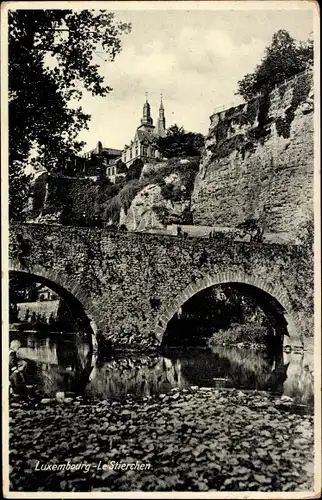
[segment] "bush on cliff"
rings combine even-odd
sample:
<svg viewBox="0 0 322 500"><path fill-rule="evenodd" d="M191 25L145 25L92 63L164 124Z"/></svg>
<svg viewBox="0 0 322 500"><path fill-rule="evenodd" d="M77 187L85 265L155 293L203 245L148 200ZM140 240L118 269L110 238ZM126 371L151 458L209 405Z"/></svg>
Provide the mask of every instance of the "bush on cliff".
<svg viewBox="0 0 322 500"><path fill-rule="evenodd" d="M256 66L255 71L244 76L238 83L238 89L237 94L241 95L247 102L260 93L264 94L272 90L274 86L295 75L305 70L308 66L313 64L313 42L309 40L305 42L296 42L289 34L286 30L280 30L273 35L271 46L266 48L265 54L260 64Z"/></svg>
<svg viewBox="0 0 322 500"><path fill-rule="evenodd" d="M142 167L142 161L134 162L126 177L119 179L114 185L106 177L102 176L97 180L81 178L70 178L60 174L52 174L40 177L35 186L36 199L34 205L33 216L53 214L58 214L63 225L73 225L100 226L103 222L108 223L112 222L116 224L119 222L120 213L122 208L127 211L136 194L148 184L155 184L160 186L162 195L165 199L175 202L185 201L190 197L194 184L194 180L199 168L199 158L189 158L183 165L178 158L173 158L153 172L149 173L139 180ZM179 177L184 189L172 183L166 183L164 178L175 173ZM45 182L48 182L48 194L44 207L44 202L46 187Z"/></svg>
<svg viewBox="0 0 322 500"><path fill-rule="evenodd" d="M180 163L180 158L171 158L166 164L162 166L156 171L151 172L144 176L143 180L148 184L158 184L161 188L161 193L164 198L174 202L189 199L192 192L196 175L199 169L199 157L186 157L187 163ZM177 186L165 182L166 178L173 174L177 175L179 177L182 184L185 188L184 190L178 190Z"/></svg>
<svg viewBox="0 0 322 500"><path fill-rule="evenodd" d="M127 166L126 165L122 160L118 160L116 163L117 171L118 174L123 173L127 174L128 170Z"/></svg>
<svg viewBox="0 0 322 500"><path fill-rule="evenodd" d="M105 223L118 223L119 221L121 209L124 209L126 213L129 207L130 207L131 203L135 196L143 187L142 182L136 179L133 179L124 186L119 192L119 193L115 196L106 204L103 216Z"/></svg>
<svg viewBox="0 0 322 500"><path fill-rule="evenodd" d="M127 182L131 181L135 179L139 179L140 178L143 167L143 161L139 158L135 160L134 161L130 166L126 173L126 180Z"/></svg>
<svg viewBox="0 0 322 500"><path fill-rule="evenodd" d="M166 137L158 139L158 148L165 158L183 157L192 156L200 156L205 142L204 136L200 133L186 132L183 127L179 127L174 125L168 129Z"/></svg>

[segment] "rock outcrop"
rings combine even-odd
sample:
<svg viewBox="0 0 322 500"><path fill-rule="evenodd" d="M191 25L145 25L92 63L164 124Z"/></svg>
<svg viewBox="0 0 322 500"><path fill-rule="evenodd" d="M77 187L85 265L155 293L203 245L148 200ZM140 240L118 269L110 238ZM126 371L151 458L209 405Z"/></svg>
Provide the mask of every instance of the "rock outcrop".
<svg viewBox="0 0 322 500"><path fill-rule="evenodd" d="M157 164L151 168L143 170L140 182L142 182L142 188L135 196L128 209L121 208L119 226L125 225L128 230L135 231L160 231L165 230L167 225L173 223L190 223L190 212L191 194L194 178L196 174L199 160L177 159L161 165ZM148 181L147 175L151 178L151 182Z"/></svg>
<svg viewBox="0 0 322 500"><path fill-rule="evenodd" d="M290 240L298 228L310 215L313 210L314 136L313 75L309 70L286 82L267 95L259 96L252 101L213 115L205 149L193 190L191 206L194 224L233 227L248 220L255 220L265 231L290 234Z"/></svg>

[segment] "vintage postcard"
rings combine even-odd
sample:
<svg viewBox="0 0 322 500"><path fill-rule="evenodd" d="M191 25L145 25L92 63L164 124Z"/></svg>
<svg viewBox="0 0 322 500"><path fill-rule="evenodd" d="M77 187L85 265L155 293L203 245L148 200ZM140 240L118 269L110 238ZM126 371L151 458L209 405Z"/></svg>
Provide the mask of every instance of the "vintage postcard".
<svg viewBox="0 0 322 500"><path fill-rule="evenodd" d="M318 498L321 488L321 447L320 194L319 6L314 1L217 1L5 2L1 8L2 95L2 259L3 493L6 498Z"/></svg>

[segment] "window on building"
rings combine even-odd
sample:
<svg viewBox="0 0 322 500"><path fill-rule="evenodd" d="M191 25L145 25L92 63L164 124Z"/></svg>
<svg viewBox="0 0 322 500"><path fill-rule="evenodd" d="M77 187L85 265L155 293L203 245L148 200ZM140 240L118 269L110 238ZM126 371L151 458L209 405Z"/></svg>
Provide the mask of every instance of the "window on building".
<svg viewBox="0 0 322 500"><path fill-rule="evenodd" d="M147 156L148 148L144 146L142 151L143 155L143 156Z"/></svg>
<svg viewBox="0 0 322 500"><path fill-rule="evenodd" d="M130 151L130 161L132 158L132 148Z"/></svg>
<svg viewBox="0 0 322 500"><path fill-rule="evenodd" d="M154 158L155 156L155 150L153 147L151 150L151 157Z"/></svg>
<svg viewBox="0 0 322 500"><path fill-rule="evenodd" d="M139 154L138 145L136 145L135 150L135 156L137 157Z"/></svg>

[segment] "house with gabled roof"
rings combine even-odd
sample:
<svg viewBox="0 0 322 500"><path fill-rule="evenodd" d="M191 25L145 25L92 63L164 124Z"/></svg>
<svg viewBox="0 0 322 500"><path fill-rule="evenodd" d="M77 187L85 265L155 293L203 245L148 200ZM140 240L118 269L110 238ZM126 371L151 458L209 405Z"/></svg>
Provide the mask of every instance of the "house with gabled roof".
<svg viewBox="0 0 322 500"><path fill-rule="evenodd" d="M162 155L158 149L158 139L166 135L165 113L161 96L161 100L156 128L153 124L153 120L151 116L151 108L147 98L143 108L143 115L141 119L141 123L136 130L134 138L129 144L125 146L122 152L122 160L128 168L136 159L141 159L144 163L154 161L158 159L162 159Z"/></svg>

